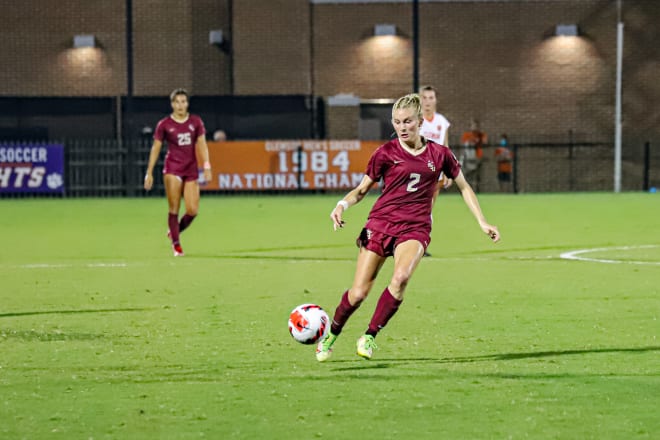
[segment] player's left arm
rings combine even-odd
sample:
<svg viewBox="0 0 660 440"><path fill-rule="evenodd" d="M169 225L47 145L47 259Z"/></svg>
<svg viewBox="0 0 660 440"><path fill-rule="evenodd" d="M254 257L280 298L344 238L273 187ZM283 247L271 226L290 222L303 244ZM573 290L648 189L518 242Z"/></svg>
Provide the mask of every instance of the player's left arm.
<svg viewBox="0 0 660 440"><path fill-rule="evenodd" d="M202 159L203 163L203 168L204 178L206 182L210 182L212 178L211 169L209 155L208 147L204 133L197 138L195 147L197 157Z"/></svg>
<svg viewBox="0 0 660 440"><path fill-rule="evenodd" d="M450 188L453 183L453 179L449 178L443 172L442 178L439 183L436 189L433 200L433 205L435 202L435 200L442 189L446 189ZM449 148L448 137L448 127L445 131L445 135L443 141L443 145Z"/></svg>
<svg viewBox="0 0 660 440"><path fill-rule="evenodd" d="M500 239L500 234L497 226L491 225L487 222L483 214L478 201L476 195L460 170L458 175L454 180L459 191L460 191L464 201L478 222L483 232L487 234L494 242L498 242Z"/></svg>

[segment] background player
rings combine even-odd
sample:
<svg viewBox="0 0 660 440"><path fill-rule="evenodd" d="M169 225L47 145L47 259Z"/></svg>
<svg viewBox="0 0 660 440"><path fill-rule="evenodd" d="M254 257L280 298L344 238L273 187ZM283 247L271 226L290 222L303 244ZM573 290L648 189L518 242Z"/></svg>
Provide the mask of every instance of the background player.
<svg viewBox="0 0 660 440"><path fill-rule="evenodd" d="M169 207L168 216L168 236L171 240L174 256L184 256L178 235L189 226L197 215L199 207L200 193L198 181L198 158L203 161L204 181L210 181L211 175L208 148L205 138L205 128L202 120L199 116L188 113L189 101L187 92L183 89L176 89L169 95L173 112L168 116L159 121L154 134L154 140L151 150L143 187L148 191L153 187L153 170L158 159L163 141L167 141L168 149L163 170L165 187ZM185 203L185 215L179 220L178 216L182 195Z"/></svg>
<svg viewBox="0 0 660 440"><path fill-rule="evenodd" d="M431 85L420 88L420 94L422 106L423 118L423 122L420 133L423 137L431 140L440 145L449 146L448 139L448 130L451 125L447 118L441 114L437 112L437 90ZM452 181L444 176L441 180L442 186L447 188L451 185Z"/></svg>
<svg viewBox="0 0 660 440"><path fill-rule="evenodd" d="M432 86L428 85L420 88L421 105L422 103L423 122L420 132L422 136L444 146L449 146L448 139L448 130L451 124L446 117L437 112L437 90ZM448 189L452 185L452 180L448 178L442 173L441 174L433 198L434 205L438 195L442 188ZM432 256L426 250L423 256Z"/></svg>
<svg viewBox="0 0 660 440"><path fill-rule="evenodd" d="M419 132L423 121L420 97L416 94L410 94L398 99L392 109L392 121L397 137L379 147L370 158L365 176L359 185L348 193L336 206L330 214L335 230L344 226L343 213L349 207L361 201L373 184L383 178L384 190L370 211L367 222L358 239L359 252L353 284L343 295L335 312L330 332L317 346L316 353L317 360L323 362L331 356L331 348L349 318L367 296L385 260L392 255L394 259L394 268L392 277L388 286L381 295L365 334L357 341L357 355L368 359L372 358L376 335L396 312L403 300L404 292L430 241L431 223L431 202L441 171L453 179L465 202L485 233L496 243L500 238L497 227L490 225L484 217L474 192L463 176L458 161L448 148L421 137Z"/></svg>

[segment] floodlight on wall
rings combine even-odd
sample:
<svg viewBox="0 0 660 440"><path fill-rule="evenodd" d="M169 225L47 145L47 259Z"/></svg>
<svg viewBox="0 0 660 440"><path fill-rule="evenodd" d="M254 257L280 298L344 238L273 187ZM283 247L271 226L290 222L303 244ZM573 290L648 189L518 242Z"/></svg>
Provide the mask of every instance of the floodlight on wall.
<svg viewBox="0 0 660 440"><path fill-rule="evenodd" d="M73 40L73 48L92 48L96 46L95 36L91 34L80 34L78 35L74 35Z"/></svg>
<svg viewBox="0 0 660 440"><path fill-rule="evenodd" d="M222 29L209 30L209 44L214 46L221 50L222 52L226 53L230 53L230 43L227 37L228 37L223 31Z"/></svg>
<svg viewBox="0 0 660 440"><path fill-rule="evenodd" d="M575 24L557 24L555 30L555 35L558 36L578 36L579 34L579 30L577 25Z"/></svg>
<svg viewBox="0 0 660 440"><path fill-rule="evenodd" d="M215 45L219 46L222 45L224 41L223 32L222 30L212 30L210 31L209 32L209 44Z"/></svg>
<svg viewBox="0 0 660 440"><path fill-rule="evenodd" d="M396 34L396 25L392 24L376 24L374 27L374 36L395 36Z"/></svg>

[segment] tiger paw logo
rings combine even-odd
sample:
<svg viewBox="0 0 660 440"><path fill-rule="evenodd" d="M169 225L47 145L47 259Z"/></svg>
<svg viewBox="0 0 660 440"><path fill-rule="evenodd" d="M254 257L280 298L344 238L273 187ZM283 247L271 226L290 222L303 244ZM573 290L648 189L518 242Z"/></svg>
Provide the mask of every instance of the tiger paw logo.
<svg viewBox="0 0 660 440"><path fill-rule="evenodd" d="M436 168L434 164L430 159L427 164L428 168L432 171L435 172L436 170Z"/></svg>

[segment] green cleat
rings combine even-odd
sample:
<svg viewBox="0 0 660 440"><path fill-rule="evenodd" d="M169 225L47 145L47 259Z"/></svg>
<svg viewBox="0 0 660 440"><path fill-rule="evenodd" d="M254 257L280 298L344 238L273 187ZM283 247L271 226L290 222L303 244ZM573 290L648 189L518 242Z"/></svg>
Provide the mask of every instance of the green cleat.
<svg viewBox="0 0 660 440"><path fill-rule="evenodd" d="M373 352L373 350L377 348L374 337L370 335L364 335L358 339L357 344L357 355L366 359L371 359Z"/></svg>
<svg viewBox="0 0 660 440"><path fill-rule="evenodd" d="M332 353L332 349L331 348L337 338L337 335L335 335L330 332L317 344L316 353L316 357L319 362L323 362L329 359Z"/></svg>

